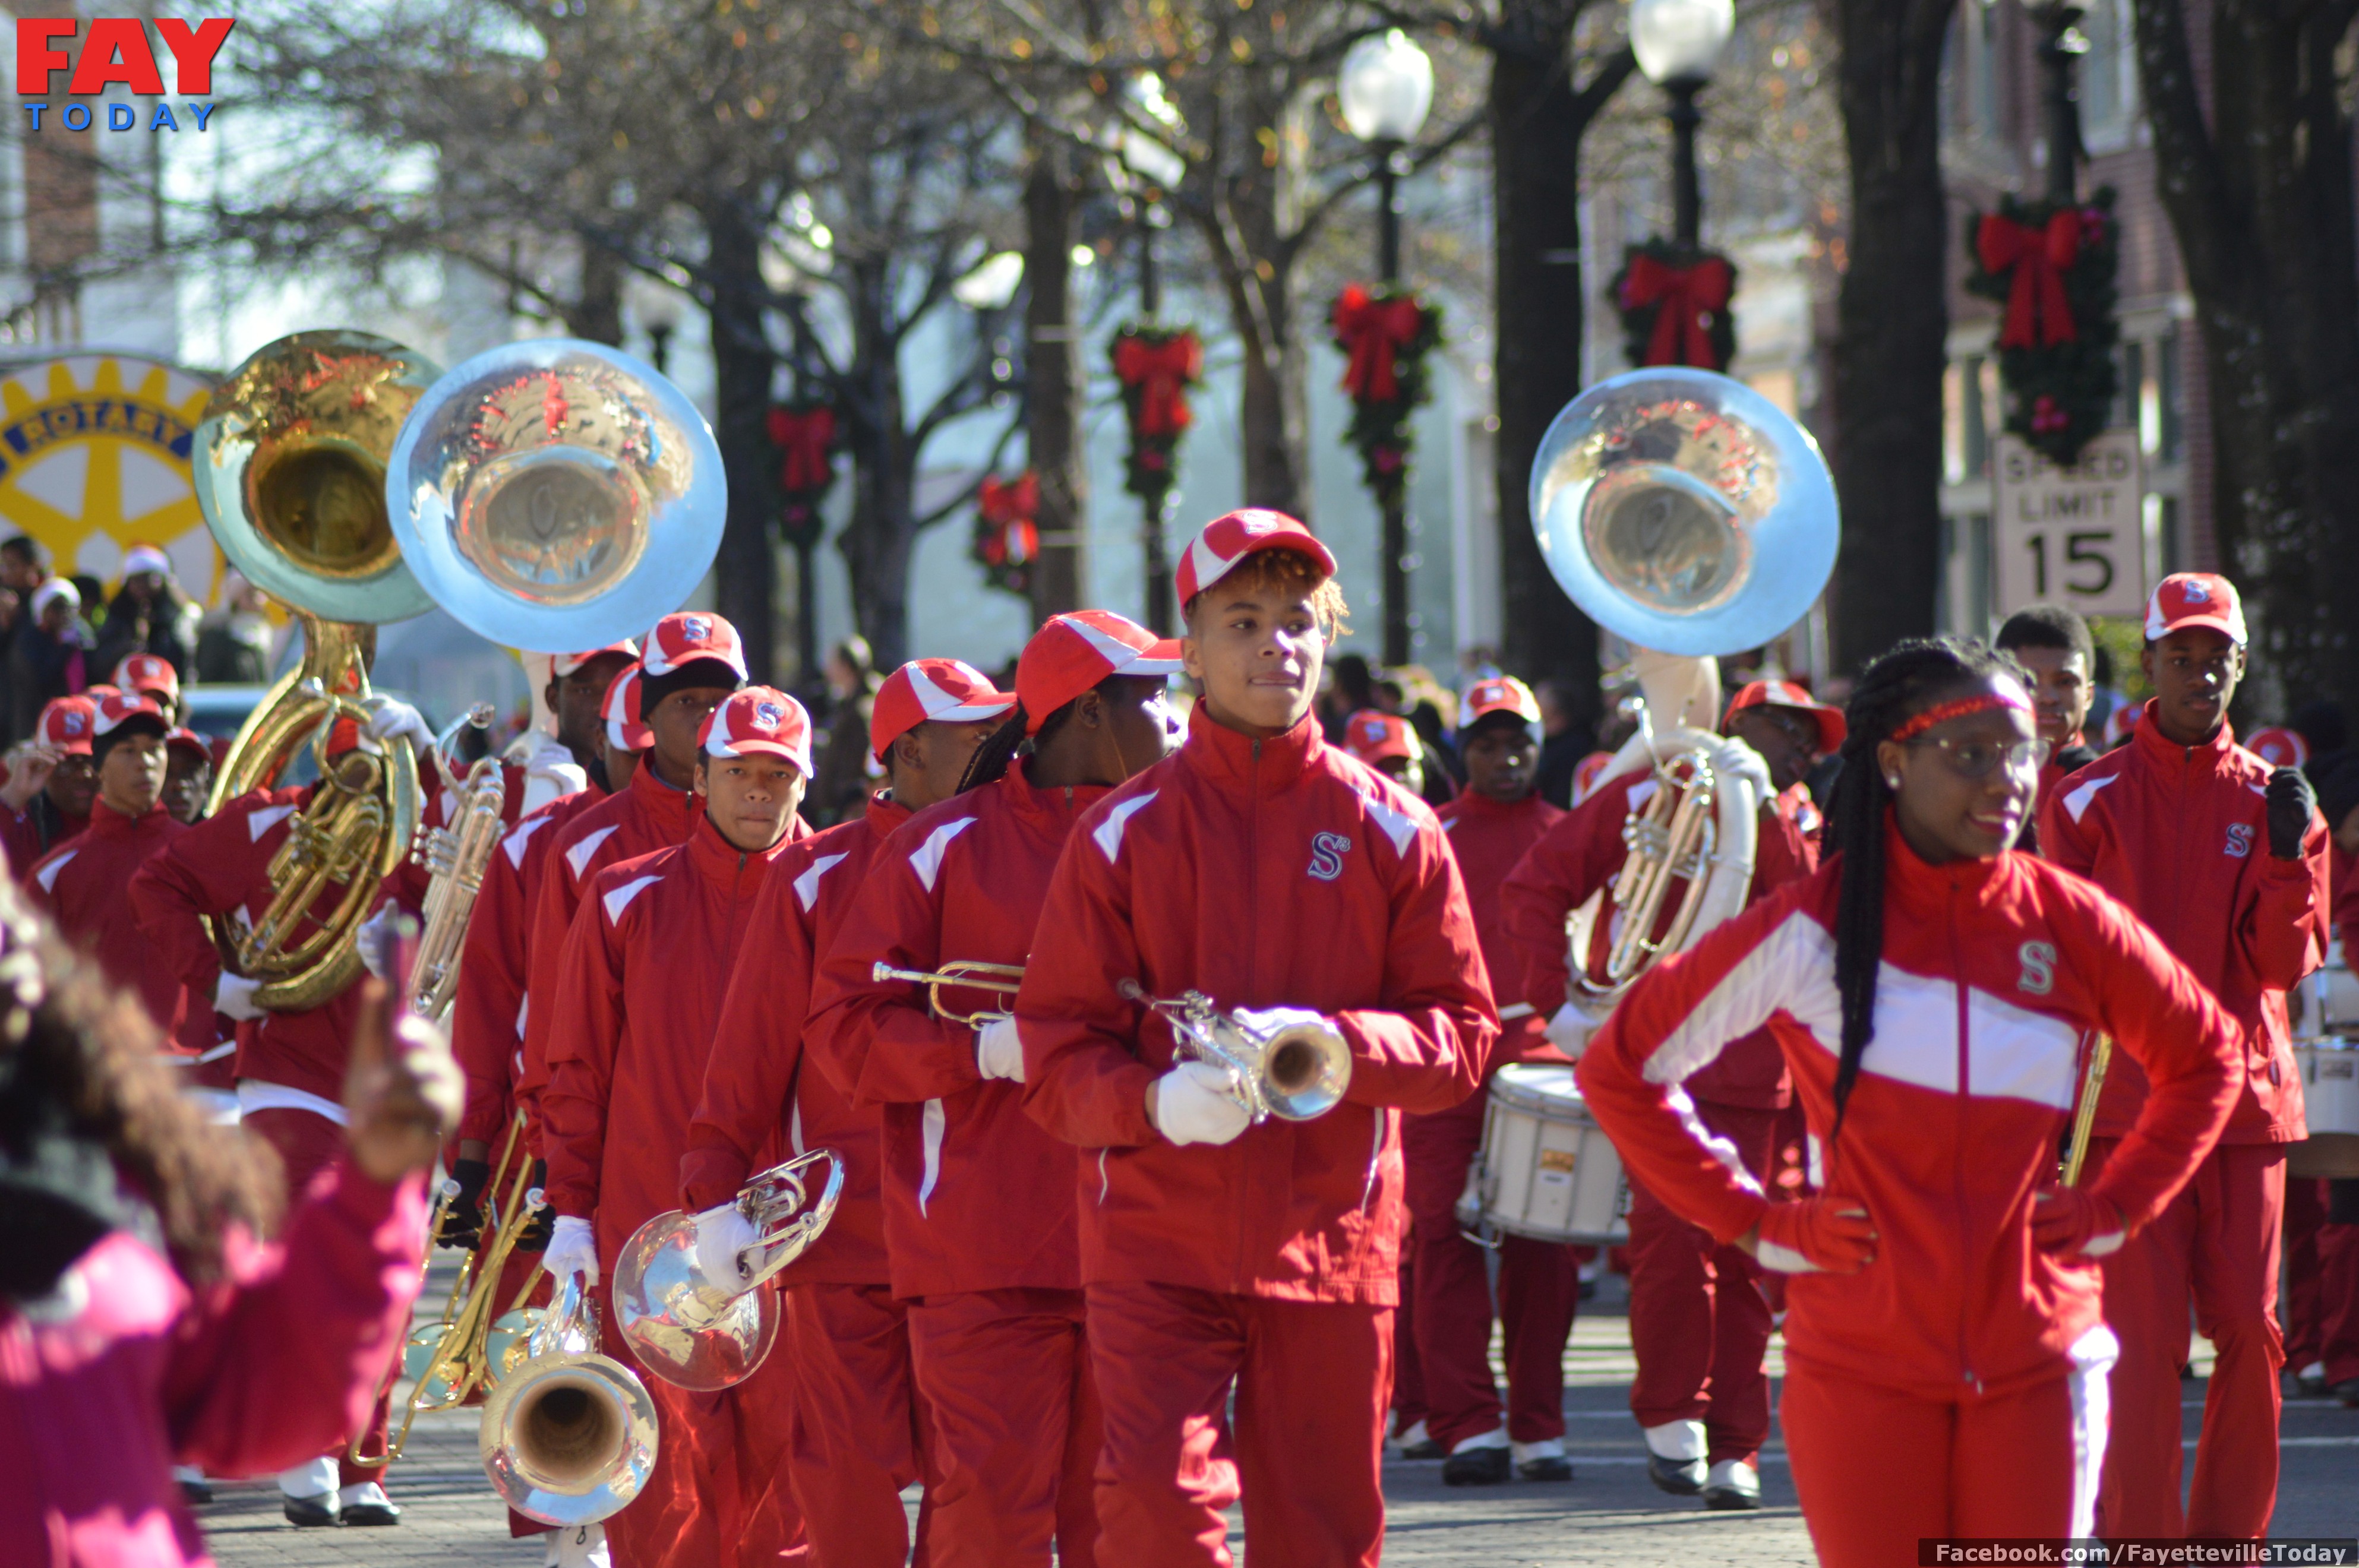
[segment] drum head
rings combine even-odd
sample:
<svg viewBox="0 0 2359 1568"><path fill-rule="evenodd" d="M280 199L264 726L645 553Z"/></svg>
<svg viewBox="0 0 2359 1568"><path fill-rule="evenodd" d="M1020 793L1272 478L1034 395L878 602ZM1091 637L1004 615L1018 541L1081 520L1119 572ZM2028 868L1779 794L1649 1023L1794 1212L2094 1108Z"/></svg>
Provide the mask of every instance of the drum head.
<svg viewBox="0 0 2359 1568"><path fill-rule="evenodd" d="M1557 1117L1587 1116L1571 1065L1548 1063L1517 1063L1501 1067L1493 1079L1491 1093L1494 1098L1518 1108Z"/></svg>

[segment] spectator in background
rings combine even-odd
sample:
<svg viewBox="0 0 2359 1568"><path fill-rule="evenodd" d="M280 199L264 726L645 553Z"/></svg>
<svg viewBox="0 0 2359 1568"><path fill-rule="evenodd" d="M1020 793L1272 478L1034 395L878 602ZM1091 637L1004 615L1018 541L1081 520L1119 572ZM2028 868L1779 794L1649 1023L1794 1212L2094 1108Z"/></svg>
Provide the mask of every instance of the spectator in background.
<svg viewBox="0 0 2359 1568"><path fill-rule="evenodd" d="M93 754L95 708L87 697L60 697L39 712L35 738L10 750L6 759L8 779L0 788L0 848L5 848L11 874L21 877L45 854L85 827L98 791L98 774Z"/></svg>
<svg viewBox="0 0 2359 1568"><path fill-rule="evenodd" d="M97 666L111 669L133 654L147 653L168 661L179 676L185 677L194 670L196 609L173 581L168 557L155 545L134 545L124 556L121 585L107 608L99 635Z"/></svg>
<svg viewBox="0 0 2359 1568"><path fill-rule="evenodd" d="M868 736L875 696L880 683L875 671L873 652L865 640L855 634L835 643L825 663L827 730L810 793L803 803L803 815L818 827L843 820L847 812L862 806L880 776L869 748Z"/></svg>
<svg viewBox="0 0 2359 1568"><path fill-rule="evenodd" d="M43 582L30 596L27 621L11 640L8 669L11 709L26 735L31 734L44 708L55 698L81 694L91 683L92 633L81 619L82 596L71 581L53 578Z"/></svg>
<svg viewBox="0 0 2359 1568"><path fill-rule="evenodd" d="M1541 716L1542 741L1537 789L1543 801L1560 809L1568 809L1571 801L1574 773L1582 757L1597 746L1596 734L1579 719L1571 690L1565 682L1549 679L1538 684L1536 692Z"/></svg>
<svg viewBox="0 0 2359 1568"><path fill-rule="evenodd" d="M1373 665L1364 655L1351 652L1335 657L1328 666L1328 681L1320 697L1319 714L1324 738L1332 744L1343 744L1346 723L1353 713L1378 707Z"/></svg>
<svg viewBox="0 0 2359 1568"><path fill-rule="evenodd" d="M2093 647L2093 668L2094 686L2083 730L2090 737L2104 736L2105 741L2100 752L2117 742L2114 719L2127 714L2117 732L2125 739L2138 705L2131 703L2119 686L2114 662L2108 650L2100 644Z"/></svg>
<svg viewBox="0 0 2359 1568"><path fill-rule="evenodd" d="M163 804L173 818L187 827L204 818L212 781L213 761L211 748L204 737L186 728L176 728L167 735L167 767Z"/></svg>
<svg viewBox="0 0 2359 1568"><path fill-rule="evenodd" d="M221 606L204 614L199 622L194 650L195 679L201 683L260 685L270 679L273 631L266 615L267 596L236 571L229 571L221 579Z"/></svg>
<svg viewBox="0 0 2359 1568"><path fill-rule="evenodd" d="M18 535L0 542L0 674L6 670L16 633L30 621L29 599L47 576L37 542L27 535ZM12 742L29 730L35 714L27 713L20 721L12 710L9 681L0 678L0 736Z"/></svg>
<svg viewBox="0 0 2359 1568"><path fill-rule="evenodd" d="M1445 773L1451 785L1451 798L1464 783L1464 768L1450 735L1456 723L1457 700L1455 695L1442 686L1423 665L1408 665L1389 672L1379 691L1388 685L1401 692L1400 705L1392 710L1409 720L1423 744L1428 771Z"/></svg>

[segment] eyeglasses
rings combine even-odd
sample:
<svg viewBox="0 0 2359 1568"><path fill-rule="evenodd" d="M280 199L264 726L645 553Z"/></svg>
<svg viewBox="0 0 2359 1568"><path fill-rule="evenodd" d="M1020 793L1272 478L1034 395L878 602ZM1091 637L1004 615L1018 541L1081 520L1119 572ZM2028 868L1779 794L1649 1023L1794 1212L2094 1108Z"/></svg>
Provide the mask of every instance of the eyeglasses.
<svg viewBox="0 0 2359 1568"><path fill-rule="evenodd" d="M2048 741L2036 739L2005 742L1969 741L1926 737L1905 741L1908 746L1932 746L1940 750L1952 771L1970 782L1983 780L2002 765L2011 773L2034 775L2048 759L2051 749Z"/></svg>

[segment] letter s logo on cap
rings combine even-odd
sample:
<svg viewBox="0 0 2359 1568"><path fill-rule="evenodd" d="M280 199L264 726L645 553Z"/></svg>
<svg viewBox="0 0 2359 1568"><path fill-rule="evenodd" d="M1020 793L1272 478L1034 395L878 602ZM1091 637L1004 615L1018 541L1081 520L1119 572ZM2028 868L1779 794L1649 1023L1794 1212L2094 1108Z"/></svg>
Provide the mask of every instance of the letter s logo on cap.
<svg viewBox="0 0 2359 1568"><path fill-rule="evenodd" d="M2182 593L2185 600L2190 604L2209 603L2211 597L2208 588L2201 581L2190 580L2182 584Z"/></svg>
<svg viewBox="0 0 2359 1568"><path fill-rule="evenodd" d="M683 617L680 624L683 633L690 641L701 643L709 639L711 635L711 623L705 617L690 615Z"/></svg>
<svg viewBox="0 0 2359 1568"><path fill-rule="evenodd" d="M758 725L766 730L774 732L782 725L786 715L784 708L778 704L765 700L756 705L755 711L755 718Z"/></svg>
<svg viewBox="0 0 2359 1568"><path fill-rule="evenodd" d="M1311 842L1312 855L1306 873L1312 879L1331 882L1340 878L1343 869L1343 856L1350 852L1353 844L1348 837L1330 832L1321 832L1315 835Z"/></svg>

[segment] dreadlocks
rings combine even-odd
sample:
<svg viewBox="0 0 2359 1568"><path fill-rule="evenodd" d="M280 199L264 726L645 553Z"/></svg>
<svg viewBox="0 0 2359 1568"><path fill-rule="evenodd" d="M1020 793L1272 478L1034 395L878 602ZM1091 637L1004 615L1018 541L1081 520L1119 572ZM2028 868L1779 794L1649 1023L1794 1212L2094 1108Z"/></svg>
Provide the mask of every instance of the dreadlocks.
<svg viewBox="0 0 2359 1568"><path fill-rule="evenodd" d="M1017 757L1023 754L1027 740L1028 716L1019 701L1001 725L992 732L977 749L959 782L957 794L1001 780ZM1029 747L1036 752L1045 745L1072 716L1081 699L1077 697L1049 713L1041 722L1038 733L1028 736ZM1110 696L1115 683L1129 677L1110 676L1090 689Z"/></svg>
<svg viewBox="0 0 2359 1568"><path fill-rule="evenodd" d="M1903 641L1864 670L1846 709L1847 732L1828 810L1825 848L1840 858L1840 890L1835 933L1835 978L1843 1007L1839 1066L1832 1088L1835 1114L1832 1137L1839 1134L1847 1101L1874 1032L1874 1012L1884 936L1885 905L1885 817L1893 797L1875 756L1876 750L1904 721L1957 688L2002 673L2029 687L2028 676L2013 658L1975 639L1943 637Z"/></svg>

